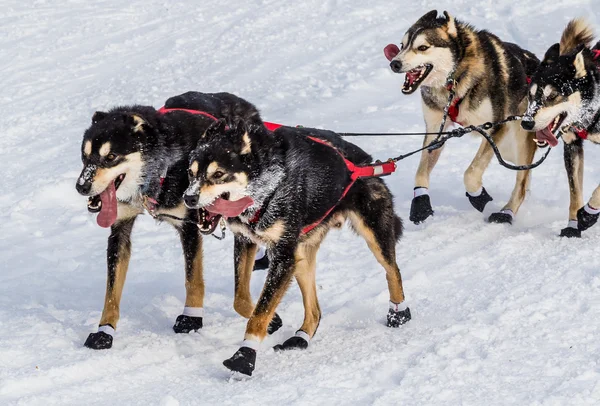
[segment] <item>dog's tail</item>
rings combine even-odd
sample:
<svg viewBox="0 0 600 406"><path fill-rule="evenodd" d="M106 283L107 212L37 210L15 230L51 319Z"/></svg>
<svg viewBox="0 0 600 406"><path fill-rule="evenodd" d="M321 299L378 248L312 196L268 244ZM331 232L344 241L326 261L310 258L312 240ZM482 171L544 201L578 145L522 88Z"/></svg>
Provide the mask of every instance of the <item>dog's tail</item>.
<svg viewBox="0 0 600 406"><path fill-rule="evenodd" d="M403 228L403 223L400 217L396 215L394 215L394 227L395 239L397 243L403 235L404 226Z"/></svg>
<svg viewBox="0 0 600 406"><path fill-rule="evenodd" d="M564 55L573 51L582 45L589 47L594 38L593 30L590 24L583 18L577 18L570 21L563 32L560 42L560 55Z"/></svg>

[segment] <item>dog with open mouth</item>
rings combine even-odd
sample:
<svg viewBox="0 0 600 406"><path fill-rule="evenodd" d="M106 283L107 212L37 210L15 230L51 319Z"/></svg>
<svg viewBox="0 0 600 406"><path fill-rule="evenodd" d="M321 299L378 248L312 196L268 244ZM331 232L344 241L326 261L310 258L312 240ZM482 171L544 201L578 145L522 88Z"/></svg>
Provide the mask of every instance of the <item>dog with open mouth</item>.
<svg viewBox="0 0 600 406"><path fill-rule="evenodd" d="M435 10L424 15L407 30L399 46L392 44L385 47L384 52L393 72L406 75L401 93L409 95L420 89L427 133L438 133L451 90L456 93L449 108L445 131L453 123L466 126L499 121L509 116L522 114L526 110L527 77L534 72L540 62L534 55L511 43L504 42L490 32L476 30L470 25L456 20L445 11L441 17ZM534 142L534 134L524 131L517 122L510 122L492 129L492 137L498 145L503 158L520 165L532 163L537 146ZM434 213L429 196L430 175L437 162L443 148L431 151L423 150L415 179L414 196L410 212L410 220L417 224L423 222ZM466 195L474 208L481 212L492 199L483 186L482 177L494 154L492 148L482 137L481 145L464 175ZM500 211L490 215L489 222L511 223L524 199L529 180L529 171L517 171L515 186L510 199ZM423 145L428 145L435 139L436 135L426 135Z"/></svg>
<svg viewBox="0 0 600 406"><path fill-rule="evenodd" d="M304 322L296 334L274 349L282 350L307 348L319 325L321 313L317 298L315 275L317 250L330 228L340 227L348 220L355 231L366 240L368 246L386 271L390 300L387 322L388 327L398 327L410 320L410 310L406 306L400 273L396 261L395 246L402 233L402 222L394 212L392 195L381 178L352 178L346 159L356 165L372 163L372 158L361 149L329 131L304 128L281 127L272 132L263 126L249 125L241 121L228 130L223 122L215 123L209 128L191 157L189 169L190 185L183 198L188 208L205 208L211 218L225 218L234 235L235 289L234 309L249 319L243 343L239 350L223 364L232 371L251 375L255 367L256 352L279 303L292 279L296 278L302 293L305 313ZM270 265L264 287L255 307L249 291L249 277L257 245L267 245Z"/></svg>
<svg viewBox="0 0 600 406"><path fill-rule="evenodd" d="M88 211L97 214L97 224L112 231L108 239L107 260L108 272L104 307L97 332L91 333L84 345L95 350L111 348L120 313L120 301L131 252L130 237L136 218L146 210L158 218L164 218L177 229L182 243L185 262L186 301L183 313L177 317L173 330L177 333L185 333L202 328L204 291L202 259L202 234L211 234L219 222L205 210L187 209L183 202L183 195L189 184L187 173L190 154L198 145L201 135L218 117L230 120L243 119L261 122L258 111L251 103L231 94L189 92L166 100L165 108L157 111L152 107L135 105L115 108L107 112L95 112L91 125L84 133L81 151L83 169L76 183L77 192L88 197ZM203 114L195 114L191 109L199 110Z"/></svg>
<svg viewBox="0 0 600 406"><path fill-rule="evenodd" d="M570 194L569 217L567 227L561 230L560 236L569 237L580 237L582 232L596 223L600 214L600 187L594 191L589 202L584 205L583 198L583 168L584 164L583 143L585 139L600 145L600 41L592 48L594 36L592 27L583 19L575 19L569 22L562 34L560 42L553 45L548 49L540 66L533 76L529 89L529 105L521 123L524 129L535 132L539 143L556 146L561 136L564 142L564 160L568 179Z"/></svg>

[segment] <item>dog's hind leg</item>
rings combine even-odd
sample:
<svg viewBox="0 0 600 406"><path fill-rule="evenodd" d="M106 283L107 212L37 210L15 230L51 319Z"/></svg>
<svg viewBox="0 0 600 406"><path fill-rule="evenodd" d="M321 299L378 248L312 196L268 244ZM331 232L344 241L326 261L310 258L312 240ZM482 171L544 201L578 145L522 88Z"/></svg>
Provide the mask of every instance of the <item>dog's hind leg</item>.
<svg viewBox="0 0 600 406"><path fill-rule="evenodd" d="M244 341L237 352L223 363L229 370L251 376L255 366L257 349L267 333L268 326L274 315L275 311L290 283L295 269L295 263L294 256L297 238L288 235L280 237L278 242L271 250L272 260L262 292L252 315L248 321Z"/></svg>
<svg viewBox="0 0 600 406"><path fill-rule="evenodd" d="M186 297L185 306L182 314L178 316L173 327L174 333L187 333L201 329L203 324L203 303L205 291L205 286L203 276L203 256L202 237L196 225L192 223L184 223L179 227L177 227L182 245L185 263L185 277Z"/></svg>
<svg viewBox="0 0 600 406"><path fill-rule="evenodd" d="M254 264L254 260L258 246L246 238L237 234L234 239L234 260L235 274L234 279L235 292L233 305L236 312L246 318L250 318L254 310L255 306L252 299L250 289L250 282ZM283 324L279 315L275 313L268 327L268 334L272 334L278 330Z"/></svg>
<svg viewBox="0 0 600 406"><path fill-rule="evenodd" d="M379 179L370 179L365 181L365 191L356 195L361 197L355 200L355 207L349 211L348 217L354 230L364 239L377 260L385 268L390 298L390 307L387 318L387 326L392 327L398 327L411 319L410 310L404 303L405 299L400 271L396 261L396 244L402 234L402 224L400 219L394 214L392 197L389 191Z"/></svg>
<svg viewBox="0 0 600 406"><path fill-rule="evenodd" d="M430 176L441 154L443 146L432 151L424 150L421 153L421 159L415 176L414 197L411 204L410 214L409 218L413 223L418 224L424 221L430 216L434 214L428 193ZM426 129L428 133L437 132L442 121L443 113L439 111L430 109L427 105L423 104L423 109L426 125ZM436 139L436 135L426 135L423 142L423 147L428 145Z"/></svg>
<svg viewBox="0 0 600 406"><path fill-rule="evenodd" d="M90 334L83 345L92 349L108 349L112 347L113 337L120 315L120 303L122 292L126 277L131 253L131 248L130 235L135 221L135 217L130 218L117 221L111 228L111 233L108 239L107 258L107 280L105 300L104 306L99 326L98 332Z"/></svg>
<svg viewBox="0 0 600 406"><path fill-rule="evenodd" d="M577 212L584 205L583 200L583 165L584 161L583 140L578 137L569 144L565 142L564 147L564 162L568 180L570 193L569 220L567 227L561 230L560 237L581 237L581 232L578 228Z"/></svg>
<svg viewBox="0 0 600 406"><path fill-rule="evenodd" d="M310 340L316 332L321 318L321 312L317 297L316 284L316 257L321 241L318 241L318 244L303 244L296 250L296 262L295 277L301 290L304 307L304 320L302 325L293 337L289 338L282 344L274 347L275 351L294 349L303 349L307 348ZM322 241L324 235L320 236Z"/></svg>
<svg viewBox="0 0 600 406"><path fill-rule="evenodd" d="M516 181L510 199L500 212L494 213L489 217L489 222L496 223L507 223L511 225L514 215L516 215L524 199L529 186L530 176L530 170L523 170L521 171L516 171ZM517 123L513 122L517 145L517 159L513 161L519 165L528 165L532 163L537 149L537 145L533 140L533 134L520 130Z"/></svg>

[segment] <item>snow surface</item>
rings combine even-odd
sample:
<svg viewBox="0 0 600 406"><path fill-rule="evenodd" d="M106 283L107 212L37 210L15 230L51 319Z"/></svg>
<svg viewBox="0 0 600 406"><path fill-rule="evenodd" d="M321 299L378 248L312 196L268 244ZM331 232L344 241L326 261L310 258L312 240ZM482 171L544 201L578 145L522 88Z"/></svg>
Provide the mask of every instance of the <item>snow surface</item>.
<svg viewBox="0 0 600 406"><path fill-rule="evenodd" d="M80 168L80 141L94 111L121 104L139 103L159 106L169 97L189 90L234 92L259 106L266 120L346 131L423 131L419 96L401 95L402 76L391 73L382 48L400 40L406 28L421 15L436 7L543 55L571 17L584 15L597 26L599 1L470 0L436 1L343 0L288 2L271 0L140 1L29 1L3 0L0 9L0 170L0 404L46 405L117 404L256 404L563 405L600 403L600 284L599 225L585 233L579 241L556 237L567 221L568 191L560 146L533 175L531 190L513 226L485 224L484 217L507 202L515 175L493 162L483 182L494 199L483 215L472 209L464 195L462 176L479 143L474 137L450 141L432 177L430 193L437 215L425 225L415 226L407 221L417 157L404 161L396 174L386 179L396 197L396 207L408 227L397 254L414 320L398 330L384 327L388 296L384 274L362 241L347 230L331 233L319 253L317 278L323 321L307 352L274 353L270 348L293 334L303 317L299 288L293 284L279 308L285 327L264 343L252 379L235 381L220 363L239 347L246 322L233 311L232 240L205 239L206 325L198 334L175 335L170 328L184 307L183 262L176 232L166 224L158 225L145 216L134 229L132 260L122 302L122 316L112 350L97 352L82 347L86 336L97 328L105 290L105 250L108 231L98 227L74 187ZM384 158L419 147L421 137L352 139L377 157ZM589 196L599 180L598 149L590 145L586 152L585 196ZM265 272L254 273L252 292L258 295Z"/></svg>

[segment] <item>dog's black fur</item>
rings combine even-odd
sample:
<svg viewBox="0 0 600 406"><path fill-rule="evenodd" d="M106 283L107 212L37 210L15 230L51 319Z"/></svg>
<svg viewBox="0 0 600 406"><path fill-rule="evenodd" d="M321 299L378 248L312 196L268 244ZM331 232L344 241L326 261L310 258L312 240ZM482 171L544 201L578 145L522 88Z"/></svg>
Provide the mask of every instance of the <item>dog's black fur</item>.
<svg viewBox="0 0 600 406"><path fill-rule="evenodd" d="M184 252L187 290L186 306L202 307L204 288L202 269L202 238L197 226L193 222L202 221L201 212L184 208L182 197L189 184L187 173L190 154L197 146L201 137L214 120L208 117L181 111L159 114L153 107L136 105L115 108L107 112L96 112L93 117L92 124L85 132L82 145L82 159L84 167L76 186L79 193L89 197L88 208L93 212L102 211L99 195L115 182L118 205L117 218L111 226L107 252L108 272L105 304L100 326L107 325L115 329L119 316L119 304L131 250L130 236L136 217L144 212L144 198L155 199L152 209L157 215L168 214L183 218L185 222L168 219L179 232ZM168 99L165 107L192 109L204 111L216 117L230 121L241 118L249 120L260 119L258 110L245 100L228 93L207 94L196 92L190 92ZM202 328L202 317L182 315L177 318L174 329L178 333L184 333ZM112 335L101 331L90 334L85 344L88 348L103 349L112 347ZM202 224L204 229L210 231L215 230L212 224Z"/></svg>
<svg viewBox="0 0 600 406"><path fill-rule="evenodd" d="M250 125L241 122L227 130L224 122L213 124L206 133L206 137L191 157L190 168L194 168L190 189L186 192L185 201L195 207L198 203L198 196L205 196L204 207L216 199L233 199L233 193L252 196L254 203L237 217L226 219L235 236L236 281L243 278L245 257L257 243L267 245L271 264L262 294L251 315L246 332L246 338L262 339L266 333L266 327L293 276L298 279L305 301L305 321L301 329L310 336L314 335L320 319L320 312L316 298L306 294L314 285L314 259L319 245L329 229L341 225L349 218L354 229L366 239L371 249L387 271L392 299L398 304L404 300L400 276L395 257L395 246L402 234L402 222L394 212L392 195L383 181L377 178L359 178L340 202L342 193L350 181L350 174L344 161L336 149L356 164L372 163L372 157L353 144L346 142L333 132L315 129L282 127L271 133L262 126ZM239 352L224 363L229 369L250 375L254 367L255 352L243 345ZM406 312L400 317L397 312L388 316L388 325L395 327L408 321L409 317ZM294 336L279 348L306 348L307 341ZM312 231L303 234L302 229L320 220L332 206L334 210ZM322 144L308 138L310 136L324 140L333 146ZM216 167L218 178L211 177ZM236 285L236 299L240 287Z"/></svg>

